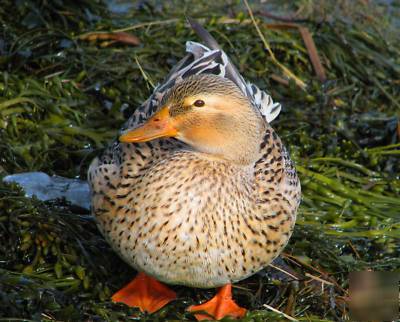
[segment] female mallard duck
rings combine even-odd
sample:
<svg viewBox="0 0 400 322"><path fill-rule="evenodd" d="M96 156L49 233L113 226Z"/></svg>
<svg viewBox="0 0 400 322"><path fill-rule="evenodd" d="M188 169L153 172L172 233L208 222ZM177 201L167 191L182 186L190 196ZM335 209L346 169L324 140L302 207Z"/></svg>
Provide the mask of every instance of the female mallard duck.
<svg viewBox="0 0 400 322"><path fill-rule="evenodd" d="M242 280L267 266L284 248L292 232L300 199L300 184L289 156L280 139L269 124L279 113L280 105L273 103L270 97L253 85L245 82L212 37L199 24L191 24L210 48L190 41L187 45L188 55L175 67L162 85L156 88L152 96L130 118L122 135L103 155L92 162L88 175L92 193L92 208L100 230L118 254L139 272L136 278L112 297L113 301L126 303L152 313L177 297L174 292L158 281L202 288L221 287L217 295L206 303L188 308L200 319L214 318L219 319L225 316L241 317L247 312L233 301L231 295L231 283Z"/></svg>

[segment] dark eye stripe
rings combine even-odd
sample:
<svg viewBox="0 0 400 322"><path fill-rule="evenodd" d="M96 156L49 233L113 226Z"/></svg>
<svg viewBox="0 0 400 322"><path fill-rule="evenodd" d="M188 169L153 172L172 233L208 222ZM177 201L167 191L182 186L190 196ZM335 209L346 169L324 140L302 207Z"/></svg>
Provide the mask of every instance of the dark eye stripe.
<svg viewBox="0 0 400 322"><path fill-rule="evenodd" d="M202 100L197 100L194 102L194 106L199 107L201 107L205 105L205 102Z"/></svg>

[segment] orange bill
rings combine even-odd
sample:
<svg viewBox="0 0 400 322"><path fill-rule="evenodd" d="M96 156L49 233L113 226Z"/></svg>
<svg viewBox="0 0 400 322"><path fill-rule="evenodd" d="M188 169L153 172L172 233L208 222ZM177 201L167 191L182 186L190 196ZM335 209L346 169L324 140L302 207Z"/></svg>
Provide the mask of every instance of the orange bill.
<svg viewBox="0 0 400 322"><path fill-rule="evenodd" d="M152 140L157 138L168 137L175 137L178 133L177 129L173 126L172 121L169 114L169 108L166 106L150 118L146 123L141 126L137 128L132 130L128 130L123 134L119 137L119 141L124 143L137 142L144 142Z"/></svg>

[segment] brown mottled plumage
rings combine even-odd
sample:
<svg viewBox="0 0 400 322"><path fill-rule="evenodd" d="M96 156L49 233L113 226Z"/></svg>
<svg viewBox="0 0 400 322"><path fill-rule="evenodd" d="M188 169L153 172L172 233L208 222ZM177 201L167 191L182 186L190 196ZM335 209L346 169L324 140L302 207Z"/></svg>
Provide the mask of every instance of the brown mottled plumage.
<svg viewBox="0 0 400 322"><path fill-rule="evenodd" d="M138 270L166 283L205 288L221 286L244 279L267 266L285 247L293 230L300 198L300 185L295 170L287 152L280 139L261 113L235 83L225 77L209 74L188 76L177 82L160 97L158 106L164 106L164 116L175 131L170 135L178 138L160 138L147 142L150 136L143 141L142 132L148 134L147 123L156 128L161 120L155 115L143 126L137 112L128 124L128 131L136 135L124 134L122 141L136 140L143 143L114 143L101 157L94 160L89 170L89 180L92 190L92 207L100 229L114 249L128 263Z"/></svg>
<svg viewBox="0 0 400 322"><path fill-rule="evenodd" d="M278 137L273 130L242 96L237 102L235 95L239 94L237 89L233 96L224 98L230 109L236 104L249 114L247 119L241 118L226 131L232 130L225 146L219 148L228 155L238 155L233 159L225 159L223 155L212 155L189 147L164 140L137 144L121 144L123 158L120 164L99 164L99 160L94 161L88 174L93 188L93 210L103 233L117 252L133 267L167 283L203 287L214 287L241 280L267 266L280 252L287 242L294 226L299 197L299 183L287 154ZM208 97L215 94L210 88L202 92L201 88L191 87L192 83L199 86L209 78L214 83L220 76L204 75L190 78L172 90L165 102L180 109L184 98L195 96ZM251 131L255 121L259 122L259 132ZM186 107L186 111L180 113L191 115L193 107ZM226 123L235 116L227 114ZM207 124L199 122L198 125L207 128ZM221 79L222 85L230 82ZM243 133L236 127L241 125ZM216 114L216 122L221 118ZM253 151L252 144L258 147ZM186 92L176 91L183 88ZM176 115L172 107L171 114Z"/></svg>

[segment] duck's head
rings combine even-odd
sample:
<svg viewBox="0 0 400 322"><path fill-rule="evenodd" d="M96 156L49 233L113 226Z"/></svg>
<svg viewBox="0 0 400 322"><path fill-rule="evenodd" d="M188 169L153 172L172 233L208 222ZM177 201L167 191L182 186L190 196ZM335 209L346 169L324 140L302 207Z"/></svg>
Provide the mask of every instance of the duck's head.
<svg viewBox="0 0 400 322"><path fill-rule="evenodd" d="M182 81L169 90L164 96L161 109L141 126L135 129L129 129L118 138L122 142L144 142L158 138L173 137L188 144L198 151L241 164L249 164L256 161L259 157L259 148L266 125L259 113L252 107L250 102L233 82L225 78L210 74L192 76Z"/></svg>

